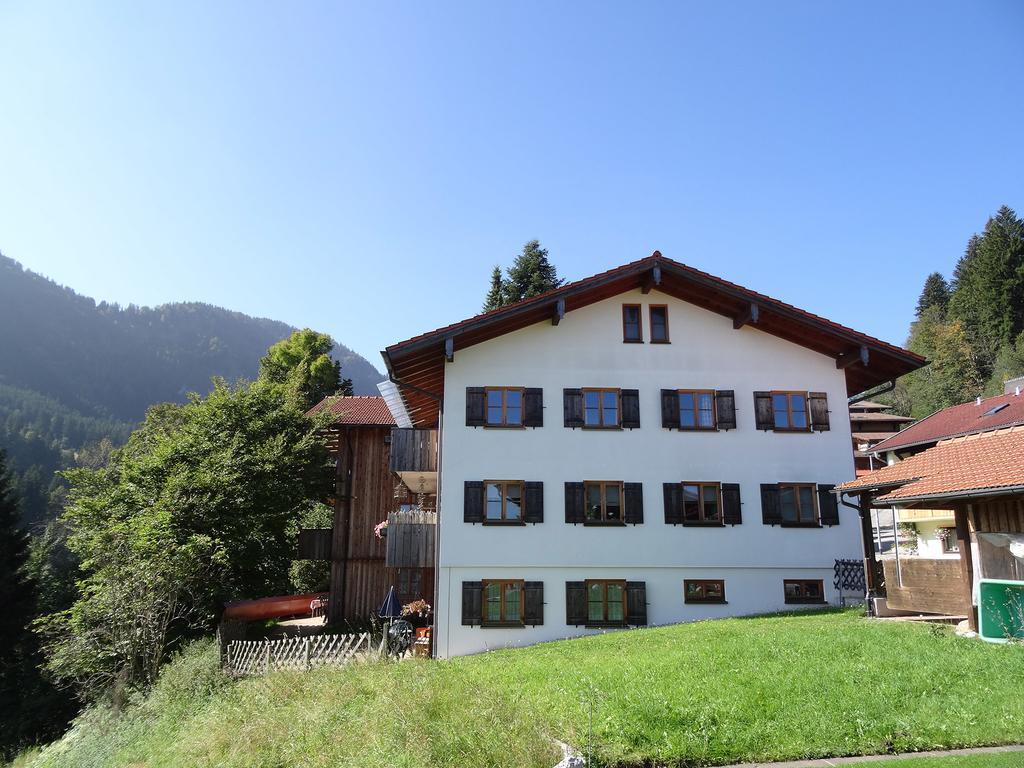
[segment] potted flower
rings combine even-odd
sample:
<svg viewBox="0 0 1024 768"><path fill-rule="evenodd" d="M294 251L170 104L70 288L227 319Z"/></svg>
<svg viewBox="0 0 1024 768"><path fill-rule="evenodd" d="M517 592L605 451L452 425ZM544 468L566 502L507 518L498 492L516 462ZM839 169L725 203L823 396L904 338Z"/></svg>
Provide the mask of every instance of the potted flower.
<svg viewBox="0 0 1024 768"><path fill-rule="evenodd" d="M422 599L418 599L403 606L402 611L403 617L417 628L417 636L424 634L418 630L427 628L431 624L432 614L432 608L428 602Z"/></svg>
<svg viewBox="0 0 1024 768"><path fill-rule="evenodd" d="M377 539L381 540L386 538L389 521L386 519L376 525L374 529L374 534Z"/></svg>

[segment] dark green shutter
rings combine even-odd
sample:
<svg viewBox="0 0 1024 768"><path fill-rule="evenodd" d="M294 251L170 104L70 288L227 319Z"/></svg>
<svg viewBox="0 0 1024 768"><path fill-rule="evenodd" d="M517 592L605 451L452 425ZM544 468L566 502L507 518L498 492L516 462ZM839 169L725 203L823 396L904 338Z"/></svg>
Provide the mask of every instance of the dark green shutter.
<svg viewBox="0 0 1024 768"><path fill-rule="evenodd" d="M677 390L661 389L661 401L662 423L663 428L676 429L680 427L679 399Z"/></svg>
<svg viewBox="0 0 1024 768"><path fill-rule="evenodd" d="M565 522L571 524L584 523L585 519L584 510L585 503L584 496L584 484L581 482L565 482Z"/></svg>
<svg viewBox="0 0 1024 768"><path fill-rule="evenodd" d="M642 483L624 483L624 502L625 506L624 515L624 522L627 524L643 524L643 488Z"/></svg>
<svg viewBox="0 0 1024 768"><path fill-rule="evenodd" d="M486 395L484 387L466 387L466 426L483 426L486 422Z"/></svg>
<svg viewBox="0 0 1024 768"><path fill-rule="evenodd" d="M566 594L566 625L585 625L587 622L587 598L585 582L581 581L565 582Z"/></svg>
<svg viewBox="0 0 1024 768"><path fill-rule="evenodd" d="M527 523L542 523L544 518L544 505L543 482L529 482L524 482L524 500L523 520Z"/></svg>
<svg viewBox="0 0 1024 768"><path fill-rule="evenodd" d="M523 397L524 402L523 417L523 423L525 427L543 427L543 390L540 388L526 388Z"/></svg>
<svg viewBox="0 0 1024 768"><path fill-rule="evenodd" d="M740 495L740 485L733 483L723 483L721 487L723 504L723 519L725 524L730 525L742 524L741 498Z"/></svg>
<svg viewBox="0 0 1024 768"><path fill-rule="evenodd" d="M462 625L469 626L475 626L482 624L482 605L483 581L478 581L468 582L464 581L462 584Z"/></svg>
<svg viewBox="0 0 1024 768"><path fill-rule="evenodd" d="M829 414L827 398L827 394L822 392L811 392L809 395L809 400L812 429L816 431L826 431L830 430Z"/></svg>
<svg viewBox="0 0 1024 768"><path fill-rule="evenodd" d="M544 583L537 581L528 581L524 583L524 596L523 623L528 626L534 626L543 625L544 602L543 591Z"/></svg>
<svg viewBox="0 0 1024 768"><path fill-rule="evenodd" d="M584 417L583 394L582 389L570 389L568 388L563 390L563 400L564 422L564 427L584 427Z"/></svg>
<svg viewBox="0 0 1024 768"><path fill-rule="evenodd" d="M822 525L832 526L840 524L838 501L836 495L832 493L834 485L819 484L817 487L820 521Z"/></svg>
<svg viewBox="0 0 1024 768"><path fill-rule="evenodd" d="M779 488L776 484L761 484L761 496L762 516L764 524L772 525L781 524L782 522L781 500Z"/></svg>
<svg viewBox="0 0 1024 768"><path fill-rule="evenodd" d="M645 582L627 582L626 587L627 599L626 614L627 624L637 626L643 626L648 623L647 616L647 607Z"/></svg>
<svg viewBox="0 0 1024 768"><path fill-rule="evenodd" d="M621 421L620 426L629 429L635 429L640 428L639 394L638 390L632 389L622 389L620 393Z"/></svg>
<svg viewBox="0 0 1024 768"><path fill-rule="evenodd" d="M774 417L772 405L771 393L764 391L753 392L754 401L755 419L756 430L774 430Z"/></svg>
<svg viewBox="0 0 1024 768"><path fill-rule="evenodd" d="M736 429L736 419L734 391L730 390L719 390L715 392L717 424L718 429L723 430Z"/></svg>
<svg viewBox="0 0 1024 768"><path fill-rule="evenodd" d="M464 486L464 522L471 523L482 523L484 519L484 484L480 481L465 481Z"/></svg>
<svg viewBox="0 0 1024 768"><path fill-rule="evenodd" d="M663 483L665 524L675 525L683 523L682 496L682 488L681 483Z"/></svg>

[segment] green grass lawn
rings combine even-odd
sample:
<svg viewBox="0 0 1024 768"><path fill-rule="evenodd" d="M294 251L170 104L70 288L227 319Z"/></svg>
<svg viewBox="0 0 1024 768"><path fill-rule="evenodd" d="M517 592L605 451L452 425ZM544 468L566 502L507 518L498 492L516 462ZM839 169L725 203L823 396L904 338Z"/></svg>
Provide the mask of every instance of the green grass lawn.
<svg viewBox="0 0 1024 768"><path fill-rule="evenodd" d="M473 768L553 766L559 754L549 739L556 736L584 751L592 744L596 764L687 766L1000 744L1024 739L1024 648L956 638L948 628L869 621L849 611L727 620L608 634L442 662L379 663L228 681L215 670L216 657L209 647L196 649L170 666L151 696L118 717L99 709L89 712L66 738L21 765L90 768L183 766L416 768L438 766ZM1018 763L937 763L936 768L1021 765L1020 754Z"/></svg>
<svg viewBox="0 0 1024 768"><path fill-rule="evenodd" d="M962 756L932 757L913 758L901 760L888 760L864 763L864 768L1021 768L1024 764L1024 752Z"/></svg>

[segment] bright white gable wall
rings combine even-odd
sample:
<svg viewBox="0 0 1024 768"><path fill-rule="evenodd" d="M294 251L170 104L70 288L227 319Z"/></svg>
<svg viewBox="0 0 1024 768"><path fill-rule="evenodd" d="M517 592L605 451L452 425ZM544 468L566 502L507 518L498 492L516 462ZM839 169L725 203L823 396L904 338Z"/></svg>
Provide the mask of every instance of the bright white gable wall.
<svg viewBox="0 0 1024 768"><path fill-rule="evenodd" d="M655 624L784 608L782 578L823 578L830 601L833 559L860 557L860 534L856 512L840 505L841 525L832 528L796 529L762 525L759 484L786 481L836 484L854 477L845 378L833 359L748 327L734 331L731 320L654 291L644 296L638 289L566 314L557 328L546 321L455 353L455 362L446 364L440 509L440 568L435 643L441 657L589 632L586 628L566 626L564 581L591 578L622 578L647 581L648 623ZM545 625L536 628L494 629L461 626L461 581L486 578L520 578L545 582ZM489 479L544 481L545 523L520 527L492 527L463 523L463 481ZM586 527L564 523L564 481L617 480L644 483L644 524L633 527ZM716 529L665 525L662 483L685 480L741 483L743 525ZM563 427L562 390L566 387L620 387L640 390L641 430L591 431ZM543 387L544 428L519 430L465 427L465 388L472 386ZM733 389L736 397L737 430L708 433L671 431L661 428L660 392L662 388ZM829 397L831 432L791 434L755 430L752 392L773 389L825 391ZM644 338L649 338L647 304L668 304L671 344L622 344L621 304L638 303L644 305ZM725 578L728 605L683 605L683 578Z"/></svg>

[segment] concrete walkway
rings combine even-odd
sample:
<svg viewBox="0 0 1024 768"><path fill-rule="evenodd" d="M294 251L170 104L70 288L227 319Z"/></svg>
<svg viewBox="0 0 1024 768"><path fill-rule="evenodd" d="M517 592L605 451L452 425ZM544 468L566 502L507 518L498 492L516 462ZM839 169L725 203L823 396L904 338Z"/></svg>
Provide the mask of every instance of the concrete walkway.
<svg viewBox="0 0 1024 768"><path fill-rule="evenodd" d="M818 759L783 762L764 762L735 764L721 768L829 768L837 766L858 765L866 765L887 760L913 760L913 758L992 754L1015 752L1022 752L1021 765L1024 766L1024 744L1007 746L919 752L897 754ZM909 762L906 768L913 768L913 763Z"/></svg>

